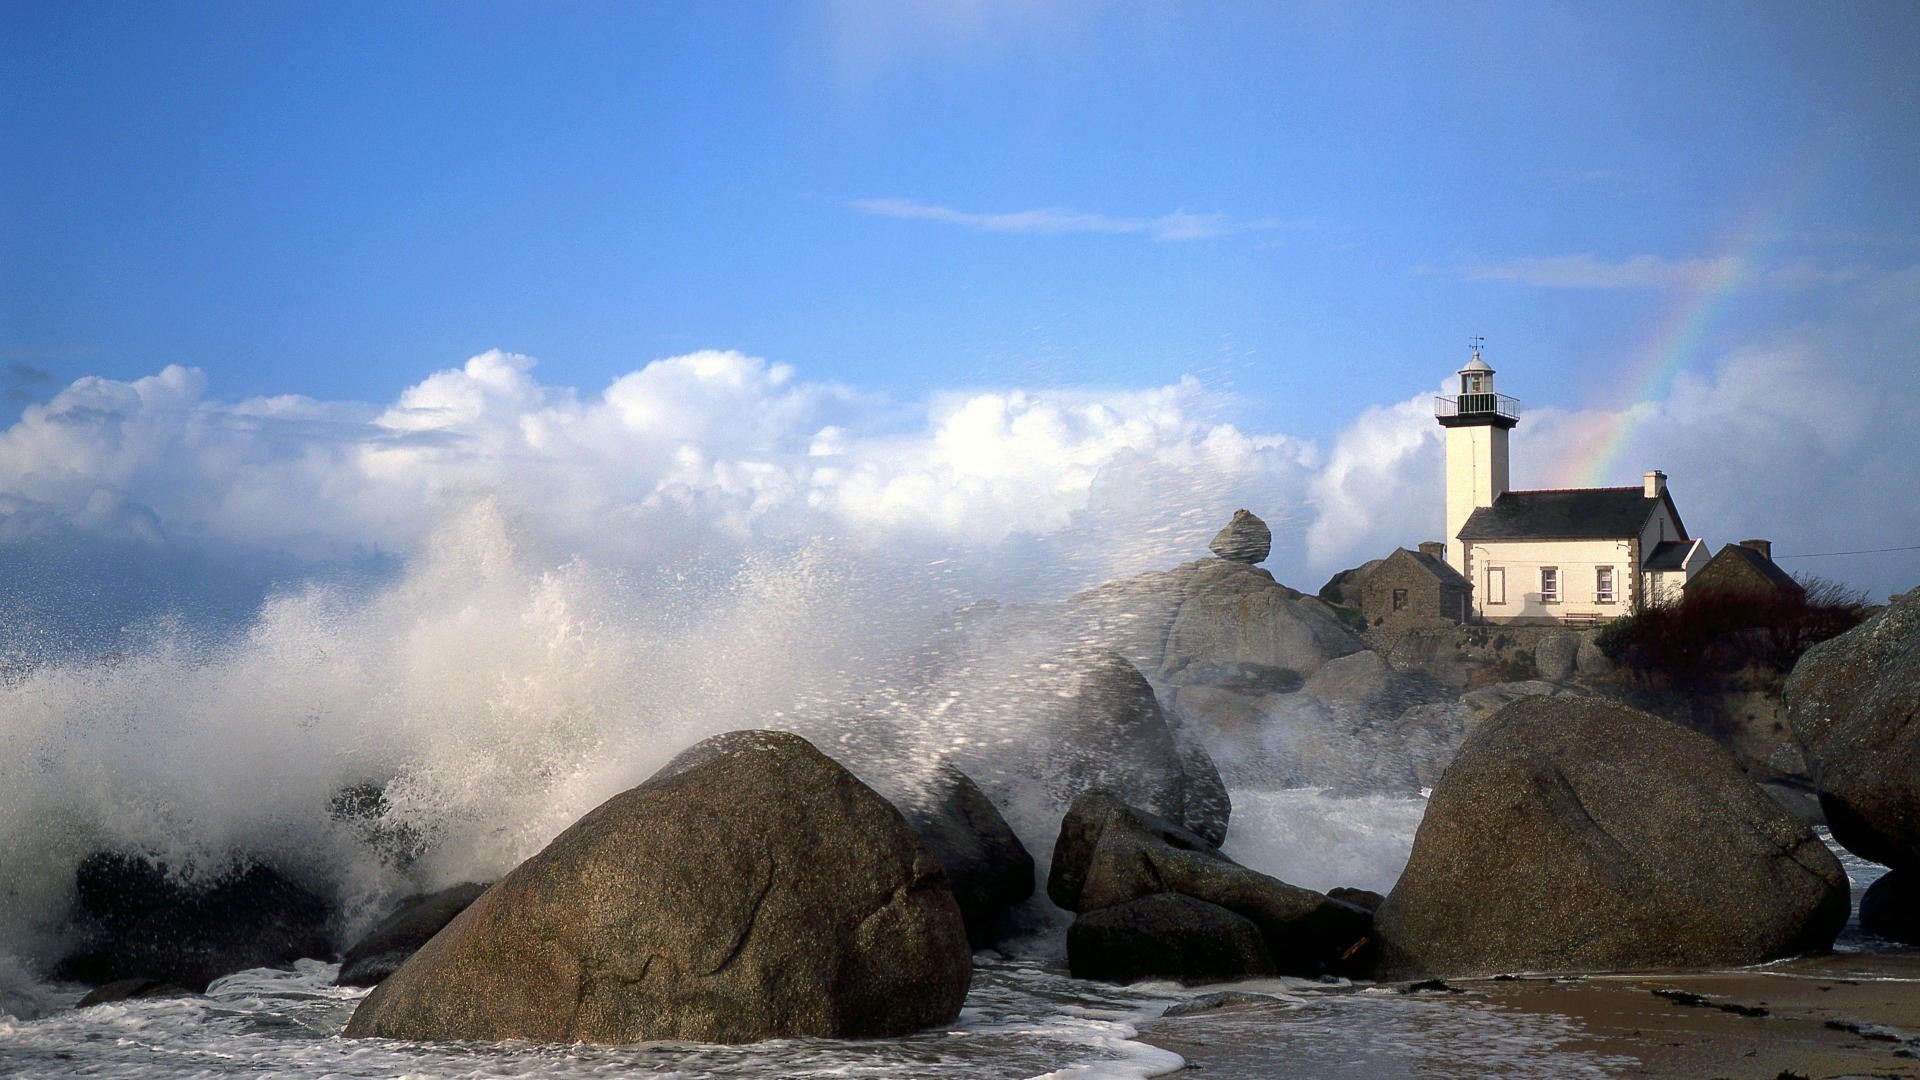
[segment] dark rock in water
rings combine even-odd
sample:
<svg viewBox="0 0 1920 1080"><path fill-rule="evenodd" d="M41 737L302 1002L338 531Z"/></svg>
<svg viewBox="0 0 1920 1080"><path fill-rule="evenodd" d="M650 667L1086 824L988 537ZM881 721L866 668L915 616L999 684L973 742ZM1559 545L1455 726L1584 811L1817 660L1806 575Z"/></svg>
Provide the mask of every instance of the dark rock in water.
<svg viewBox="0 0 1920 1080"><path fill-rule="evenodd" d="M1176 893L1158 893L1079 915L1067 932L1068 967L1074 977L1121 983L1152 979L1169 979L1192 985L1271 976L1276 972L1259 927L1249 919L1217 905Z"/></svg>
<svg viewBox="0 0 1920 1080"><path fill-rule="evenodd" d="M143 978L129 978L115 981L95 988L81 998L76 1004L75 1008L83 1008L120 1001L164 997L191 996L194 992L170 982L162 980Z"/></svg>
<svg viewBox="0 0 1920 1080"><path fill-rule="evenodd" d="M1732 757L1711 740L1656 717L1595 699L1534 697L1515 701L1470 736L1430 799L1406 869L1374 919L1383 950L1382 975L1638 970L1741 965L1827 948L1847 920L1849 883L1837 860L1811 832L1747 780Z"/></svg>
<svg viewBox="0 0 1920 1080"><path fill-rule="evenodd" d="M254 862L216 875L180 877L154 859L120 852L96 852L83 859L76 870L76 920L96 931L91 947L60 962L54 971L58 978L98 985L136 978L172 983L197 993L221 976L249 968L283 966L303 958L327 958L335 951L327 929L332 912L323 900L270 867Z"/></svg>
<svg viewBox="0 0 1920 1080"><path fill-rule="evenodd" d="M1033 894L1035 883L1035 861L997 809L973 781L950 763L941 763L923 801L903 802L900 807L906 820L943 866L964 920L970 944L977 950L993 946L1000 939L1004 912Z"/></svg>
<svg viewBox="0 0 1920 1080"><path fill-rule="evenodd" d="M1271 548L1271 532L1265 522L1246 509L1237 510L1231 521L1210 541L1209 550L1222 559L1250 564L1260 563L1269 556Z"/></svg>
<svg viewBox="0 0 1920 1080"><path fill-rule="evenodd" d="M651 1040L742 1042L779 1037L882 1037L948 1022L958 1013L970 981L971 961L962 918L938 861L890 804L803 739L783 732L750 731L720 736L695 746L643 784L605 802L492 887L370 994L345 1028L349 1037L624 1043Z"/></svg>
<svg viewBox="0 0 1920 1080"><path fill-rule="evenodd" d="M1251 1008L1283 1004L1283 999L1276 996L1242 991L1224 991L1201 995L1190 1000L1169 1006L1161 1013L1164 1018L1174 1018L1232 1009Z"/></svg>
<svg viewBox="0 0 1920 1080"><path fill-rule="evenodd" d="M1191 832L1120 803L1102 791L1078 798L1063 822L1048 883L1049 896L1062 907L1085 915L1161 893L1175 893L1216 905L1250 920L1260 930L1274 971L1287 975L1358 974L1372 961L1369 937L1370 914L1365 910L1283 882L1238 865ZM1173 972L1159 974L1202 981Z"/></svg>
<svg viewBox="0 0 1920 1080"><path fill-rule="evenodd" d="M1920 945L1920 873L1908 867L1889 871L1868 887L1860 902L1859 917L1861 928L1880 937L1910 945Z"/></svg>
<svg viewBox="0 0 1920 1080"><path fill-rule="evenodd" d="M1793 731L1803 747L1835 840L1864 858L1891 866L1920 869L1920 589L1913 589L1855 629L1813 647L1798 662L1783 687Z"/></svg>
<svg viewBox="0 0 1920 1080"><path fill-rule="evenodd" d="M409 897L398 905L397 910L347 950L342 959L335 985L365 987L377 985L401 966L407 959L485 891L486 885L468 882L454 885L431 894Z"/></svg>

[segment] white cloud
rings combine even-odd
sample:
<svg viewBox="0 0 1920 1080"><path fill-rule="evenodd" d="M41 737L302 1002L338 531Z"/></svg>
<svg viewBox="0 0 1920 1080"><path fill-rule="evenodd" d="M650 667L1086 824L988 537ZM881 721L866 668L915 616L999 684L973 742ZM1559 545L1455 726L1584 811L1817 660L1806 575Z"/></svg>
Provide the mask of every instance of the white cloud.
<svg viewBox="0 0 1920 1080"><path fill-rule="evenodd" d="M219 543L322 560L370 550L408 555L439 519L491 499L558 558L577 552L638 564L825 536L904 559L964 552L980 561L980 585L1017 562L1027 591L1056 591L1201 555L1213 530L1243 505L1275 527L1275 575L1308 591L1339 569L1439 535L1441 445L1426 393L1365 411L1327 444L1220 423L1223 401L1195 380L1135 390L1013 390L935 395L903 424L903 410L740 353L707 351L652 362L594 393L540 383L532 359L491 352L424 378L384 406L281 397L219 401L199 373L176 367L130 382L83 378L0 434L0 537L19 543L72 530L147 544ZM1843 319L1735 353L1630 413L1532 407L1515 434L1514 480L1521 486L1564 486L1623 425L1635 433L1617 461L1622 483L1655 466L1668 472L1689 528L1715 542L1770 534L1784 551L1845 550L1916 542L1920 520L1910 495L1920 451L1907 437L1920 388L1913 352L1920 271L1870 278ZM1897 567L1870 579L1876 591L1907 587Z"/></svg>
<svg viewBox="0 0 1920 1080"><path fill-rule="evenodd" d="M1060 234L1071 233L1138 234L1166 241L1205 239L1233 233L1299 227L1299 223L1290 223L1271 218L1236 220L1219 213L1199 213L1182 208L1156 217L1118 217L1054 207L1002 212L974 212L898 198L855 199L851 205L860 212L874 216L939 223L986 232Z"/></svg>

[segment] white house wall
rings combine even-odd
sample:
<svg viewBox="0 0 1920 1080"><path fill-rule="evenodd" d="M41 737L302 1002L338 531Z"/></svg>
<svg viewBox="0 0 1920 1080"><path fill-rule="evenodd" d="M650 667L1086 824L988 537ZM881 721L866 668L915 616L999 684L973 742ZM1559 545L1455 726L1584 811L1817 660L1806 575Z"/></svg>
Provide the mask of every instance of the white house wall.
<svg viewBox="0 0 1920 1080"><path fill-rule="evenodd" d="M1677 522L1663 499L1650 516L1641 536L1642 552L1650 552L1656 544L1665 541L1681 539L1683 535Z"/></svg>
<svg viewBox="0 0 1920 1080"><path fill-rule="evenodd" d="M1710 561L1705 544L1696 539L1692 543L1680 569L1667 571L1648 571L1645 575L1645 586L1648 603L1655 606L1679 602L1683 597L1685 584Z"/></svg>
<svg viewBox="0 0 1920 1080"><path fill-rule="evenodd" d="M1631 585L1636 568L1631 561L1628 540L1578 540L1574 541L1475 541L1466 544L1477 612L1483 618L1495 621L1518 620L1554 620L1590 616L1605 620L1631 613ZM1541 596L1542 568L1555 567L1559 581L1559 598L1550 601ZM1604 602L1597 596L1598 568L1612 568L1613 599ZM1504 598L1496 580L1494 570L1504 578Z"/></svg>

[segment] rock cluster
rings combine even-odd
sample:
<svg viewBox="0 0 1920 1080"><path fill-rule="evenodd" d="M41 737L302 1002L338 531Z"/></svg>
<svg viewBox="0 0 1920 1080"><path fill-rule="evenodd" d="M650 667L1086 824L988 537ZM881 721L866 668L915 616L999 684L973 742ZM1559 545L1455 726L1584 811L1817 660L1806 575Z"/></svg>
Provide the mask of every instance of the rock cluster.
<svg viewBox="0 0 1920 1080"><path fill-rule="evenodd" d="M1201 837L1096 791L1077 798L1063 821L1054 852L1047 893L1059 907L1078 913L1067 938L1069 965L1075 976L1122 982L1167 977L1191 984L1280 974L1310 977L1331 973L1358 974L1371 962L1368 932L1371 916L1364 908L1274 879L1234 863Z"/></svg>
<svg viewBox="0 0 1920 1080"><path fill-rule="evenodd" d="M1846 921L1849 905L1847 877L1838 862L1814 835L1747 780L1732 757L1710 740L1667 721L1595 699L1527 697L1504 708L1468 739L1429 800L1407 867L1375 917L1386 975L1639 970L1748 964L1827 947Z"/></svg>
<svg viewBox="0 0 1920 1080"><path fill-rule="evenodd" d="M900 1034L952 1020L964 999L972 971L964 924L940 865L892 806L804 740L785 733L754 731L716 737L694 747L646 782L595 809L482 895L366 998L345 1029L349 1037L620 1042L668 1039L740 1043L774 1037L864 1037Z"/></svg>

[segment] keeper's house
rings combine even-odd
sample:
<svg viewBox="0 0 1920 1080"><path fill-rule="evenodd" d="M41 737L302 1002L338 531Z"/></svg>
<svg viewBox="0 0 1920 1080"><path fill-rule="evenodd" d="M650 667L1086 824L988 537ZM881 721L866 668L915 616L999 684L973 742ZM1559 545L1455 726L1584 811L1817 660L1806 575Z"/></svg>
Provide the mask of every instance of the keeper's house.
<svg viewBox="0 0 1920 1080"><path fill-rule="evenodd" d="M1436 399L1436 418L1446 432L1447 563L1473 585L1474 615L1491 622L1598 622L1678 599L1685 584L1708 560L1704 543L1688 536L1661 471L1648 471L1639 487L1528 491L1508 491L1508 433L1518 422L1518 401L1494 391L1493 372L1476 351L1461 372L1461 394Z"/></svg>

